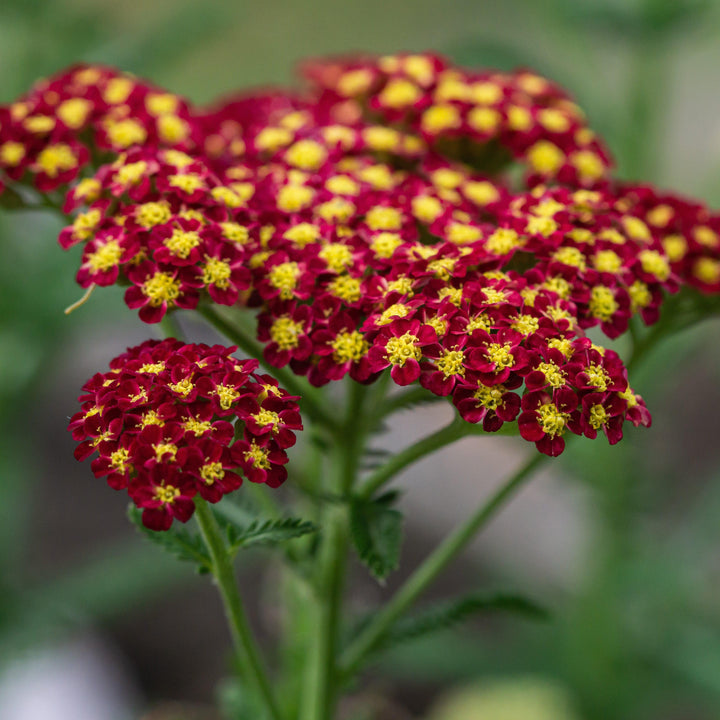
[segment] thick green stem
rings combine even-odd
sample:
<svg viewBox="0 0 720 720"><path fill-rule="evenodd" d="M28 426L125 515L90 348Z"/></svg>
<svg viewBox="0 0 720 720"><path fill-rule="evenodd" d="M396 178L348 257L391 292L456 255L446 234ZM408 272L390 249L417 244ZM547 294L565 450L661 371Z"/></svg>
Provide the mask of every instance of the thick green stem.
<svg viewBox="0 0 720 720"><path fill-rule="evenodd" d="M237 586L233 568L222 533L212 512L204 500L197 498L195 503L197 521L212 561L212 572L223 602L226 617L234 645L242 667L244 677L255 689L261 697L273 720L283 720L276 701L256 643L248 622Z"/></svg>
<svg viewBox="0 0 720 720"><path fill-rule="evenodd" d="M165 337L174 338L181 340L184 340L184 334L177 318L174 313L168 313L161 319L160 326Z"/></svg>
<svg viewBox="0 0 720 720"><path fill-rule="evenodd" d="M416 570L369 625L351 645L341 659L340 667L341 677L346 679L352 676L361 666L364 660L400 616L405 612L440 573L467 545L527 480L536 468L547 456L536 454L463 524L454 530L428 557Z"/></svg>
<svg viewBox="0 0 720 720"><path fill-rule="evenodd" d="M323 511L322 530L323 535L319 561L319 569L316 586L317 590L315 623L316 635L309 660L306 689L300 716L302 720L331 720L337 696L337 650L344 591L346 565L349 541L348 527L349 523L348 510L344 504L326 503ZM363 447L367 431L367 421L363 414L364 387L349 380L350 384L345 422L334 446L332 472L326 487L328 492L346 496L351 490L356 478L359 458Z"/></svg>
<svg viewBox="0 0 720 720"><path fill-rule="evenodd" d="M263 360L263 348L259 343L247 335L238 327L229 321L214 307L210 305L199 305L197 310L214 328L233 342L250 357L256 359L277 379L288 392L301 398L301 409L312 421L331 429L337 426L336 420L332 418L316 400L317 390L285 368L277 368Z"/></svg>

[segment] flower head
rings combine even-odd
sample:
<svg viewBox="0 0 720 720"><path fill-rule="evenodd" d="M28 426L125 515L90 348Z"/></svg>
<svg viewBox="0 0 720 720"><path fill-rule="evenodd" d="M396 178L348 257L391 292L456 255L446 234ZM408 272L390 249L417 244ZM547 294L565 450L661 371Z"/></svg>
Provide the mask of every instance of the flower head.
<svg viewBox="0 0 720 720"><path fill-rule="evenodd" d="M295 400L267 377L256 375L257 360L237 360L231 355L235 348L190 344L171 339L162 341L147 341L112 360L109 372L96 375L85 384L81 410L72 417L69 427L79 444L75 454L79 460L98 453L91 466L96 477L105 477L110 487L127 490L132 501L143 510L143 524L154 530L168 530L174 518L186 522L194 511L194 498L197 494L212 503L241 486L243 472L251 481L277 486L285 480L286 449L295 443L295 431L303 429Z"/></svg>

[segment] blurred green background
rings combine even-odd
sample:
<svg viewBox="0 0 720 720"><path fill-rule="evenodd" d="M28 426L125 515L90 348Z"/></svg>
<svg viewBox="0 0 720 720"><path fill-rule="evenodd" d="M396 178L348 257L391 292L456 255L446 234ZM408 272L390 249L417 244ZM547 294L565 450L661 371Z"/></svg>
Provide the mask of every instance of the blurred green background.
<svg viewBox="0 0 720 720"><path fill-rule="evenodd" d="M567 514L547 516L564 544L584 539L578 570L563 580L524 579L509 555L489 558L480 549L457 569L447 588L509 584L535 595L552 610L549 622L487 621L396 650L382 662L373 687L395 704L392 717L425 717L438 697L461 685L470 689L436 707L433 720L570 720L710 720L720 716L720 321L711 319L663 345L631 379L655 415L652 430L633 432L618 446L578 441L554 467L568 491L583 487L582 511L564 536ZM290 83L299 58L330 53L436 50L470 66L532 67L569 88L613 149L622 177L647 180L720 206L720 3L713 0L455 0L240 1L136 0L4 0L0 5L0 102L10 102L37 79L80 60L117 65L201 103L249 86ZM82 294L73 281L79 253L63 253L54 241L61 222L51 215L0 212L0 657L5 663L76 628L98 626L121 648L146 698L208 701L225 666L225 637L216 601L205 584L140 542L124 519L123 502L75 462L65 428L81 383L127 345L153 334L123 306L120 292L106 289L68 318L61 311ZM409 548L427 547L425 530L409 518ZM196 655L184 661L178 655L189 644ZM257 578L258 567L243 570L244 578Z"/></svg>

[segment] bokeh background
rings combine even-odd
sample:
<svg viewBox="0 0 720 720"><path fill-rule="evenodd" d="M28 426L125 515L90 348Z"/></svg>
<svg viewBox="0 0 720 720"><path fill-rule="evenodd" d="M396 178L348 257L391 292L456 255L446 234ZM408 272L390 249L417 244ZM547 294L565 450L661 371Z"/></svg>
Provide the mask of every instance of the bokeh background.
<svg viewBox="0 0 720 720"><path fill-rule="evenodd" d="M720 715L720 324L716 317L664 343L631 380L655 415L652 430L631 431L618 447L580 441L536 479L449 572L430 597L444 598L459 590L508 589L521 591L550 609L546 622L492 617L398 648L380 660L369 677L368 692L351 699L343 711L354 720L421 718L442 720L713 720ZM232 718L233 692L228 663L228 644L218 602L209 583L144 544L124 518L124 502L72 458L73 444L65 428L81 383L126 347L153 333L124 308L120 292L108 288L67 318L62 310L82 294L73 280L78 258L54 243L61 222L52 215L0 211L0 718L11 720L128 720L132 718L216 718L209 706L219 697ZM531 67L568 87L615 153L622 177L647 180L720 206L720 3L715 0L267 0L249 3L238 0L3 0L0 4L0 102L9 102L39 78L80 60L117 65L201 103L244 87L293 83L293 67L300 58L329 53L437 50L469 66ZM358 571L350 589L357 607L370 606L391 590L444 533L520 462L528 448L513 439L471 438L403 475L407 529L402 568L383 590ZM277 623L265 555L245 558L239 571L262 634L270 638ZM383 443L392 449L445 422L447 408L402 414Z"/></svg>

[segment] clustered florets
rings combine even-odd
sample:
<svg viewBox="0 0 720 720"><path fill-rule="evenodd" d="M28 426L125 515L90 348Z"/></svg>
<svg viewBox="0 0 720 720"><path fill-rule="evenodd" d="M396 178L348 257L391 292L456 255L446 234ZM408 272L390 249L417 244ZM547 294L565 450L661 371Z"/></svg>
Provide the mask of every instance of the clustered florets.
<svg viewBox="0 0 720 720"><path fill-rule="evenodd" d="M27 170L41 191L73 180L89 157L87 148L115 151L98 169L68 190L65 211L82 210L59 237L62 247L84 244L78 282L84 287L117 283L127 287L125 300L147 322L157 322L170 310L209 302L258 308L258 337L269 365L290 368L317 386L346 376L367 384L387 370L399 386L418 382L434 394L450 397L463 418L492 432L517 418L521 435L550 456L563 452L565 431L619 441L624 420L647 425L651 421L641 398L628 387L626 370L616 353L591 343L584 331L598 325L611 339L625 332L634 314L648 324L656 322L664 295L687 283L707 292L720 292L720 218L698 204L611 180L609 155L576 106L558 87L529 71L506 73L464 71L431 54L309 62L303 69L310 88L303 94L273 93L235 97L209 109L196 108L179 98L103 68L76 68L40 85L26 98L0 112L0 167L15 181ZM60 143L72 149L73 164L40 159Z"/></svg>
<svg viewBox="0 0 720 720"><path fill-rule="evenodd" d="M286 478L287 448L295 444L295 431L302 428L296 397L289 396L269 375L256 375L257 360L238 360L231 355L236 348L183 343L173 339L161 341L147 341L112 360L109 372L97 374L85 384L81 410L72 418L69 427L79 444L74 455L80 461L98 452L91 466L96 477L105 477L109 487L126 491L136 506L143 509L142 518L144 525L157 531L169 528L174 517L184 523L192 516L196 494L212 504L241 486L240 471L251 481L278 487Z"/></svg>

